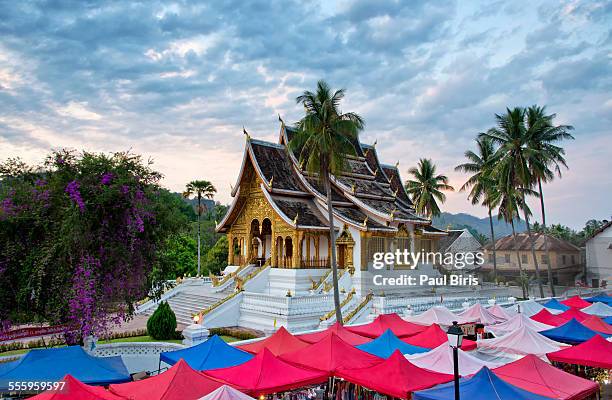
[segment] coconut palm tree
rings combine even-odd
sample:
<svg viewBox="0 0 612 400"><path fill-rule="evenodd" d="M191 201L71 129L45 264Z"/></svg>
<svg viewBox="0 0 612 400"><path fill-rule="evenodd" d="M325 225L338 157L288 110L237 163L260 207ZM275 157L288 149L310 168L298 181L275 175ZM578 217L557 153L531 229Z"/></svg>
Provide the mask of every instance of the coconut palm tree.
<svg viewBox="0 0 612 400"><path fill-rule="evenodd" d="M416 211L431 217L439 216L441 212L437 202L445 203L446 197L442 190L454 191L454 188L448 184L448 176L436 174L436 165L429 159L420 159L416 167L412 167L407 171L415 178L406 182L405 186L414 204Z"/></svg>
<svg viewBox="0 0 612 400"><path fill-rule="evenodd" d="M358 143L358 134L365 126L364 120L358 114L350 112L342 113L340 109L340 103L346 93L344 89L333 91L325 81L320 80L317 84L316 92L306 91L296 98L296 102L304 106L306 114L297 124L297 132L290 142L288 147L293 151L298 152L300 161L310 173L316 175L326 191L330 241L331 245L331 262L336 321L342 325L342 317L338 283L338 273L336 259L336 242L334 225L331 180L331 176L340 174L347 169L346 155L356 155L355 143Z"/></svg>
<svg viewBox="0 0 612 400"><path fill-rule="evenodd" d="M546 219L545 206L543 192L543 183L549 182L554 179L556 173L561 179L561 167L568 168L565 158L565 150L556 144L565 139L575 139L569 132L574 128L569 125L560 125L554 126L553 121L555 114L546 115L546 108L534 105L527 109L526 114L526 120L528 140L527 146L533 153L533 158L539 159L543 161L542 163L531 163L531 174L536 179L539 193L542 223L542 227L544 234L544 244L546 251L546 256L549 261L550 257L548 246L548 239L546 233ZM556 296L553 279L550 260L547 264L548 280L552 296Z"/></svg>
<svg viewBox="0 0 612 400"><path fill-rule="evenodd" d="M204 180L195 180L188 183L183 194L183 198L189 198L194 195L196 196L198 202L197 211L198 219L197 252L197 274L199 277L201 270L201 217L205 207L202 204L202 198L212 199L217 190L212 184L211 182Z"/></svg>
<svg viewBox="0 0 612 400"><path fill-rule="evenodd" d="M524 299L528 296L527 288L524 284L524 280L527 273L523 270L519 247L517 243L517 236L515 228L515 221L520 221L520 210L522 209L528 216L532 213L524 201L525 193L521 193L526 189L509 187L498 187L492 194L490 201L492 205L499 206L499 211L498 218L503 220L511 225L512 230L513 246L516 250L517 261L519 269L519 282L521 285ZM528 194L532 195L534 192L526 188Z"/></svg>
<svg viewBox="0 0 612 400"><path fill-rule="evenodd" d="M531 249L540 296L544 298L544 293L540 274L539 265L535 251L535 239L531 233L528 210L524 196L534 185L535 179L531 172L533 168L542 169L543 161L534 157L534 151L528 147L528 134L525 121L525 110L519 106L512 109L507 109L506 114L500 115L496 114L497 126L480 135L489 138L499 146L495 158L496 167L494 173L502 190L515 190L523 197L522 201L525 221Z"/></svg>
<svg viewBox="0 0 612 400"><path fill-rule="evenodd" d="M468 197L473 205L480 203L488 209L493 257L493 280L497 283L497 262L495 245L496 245L495 235L493 225L492 210L496 207L492 202L496 195L496 181L492 175L495 150L493 143L489 138L481 137L476 140L478 152L476 153L470 150L466 151L464 155L469 161L459 165L454 170L472 174L459 190L465 191L471 188Z"/></svg>

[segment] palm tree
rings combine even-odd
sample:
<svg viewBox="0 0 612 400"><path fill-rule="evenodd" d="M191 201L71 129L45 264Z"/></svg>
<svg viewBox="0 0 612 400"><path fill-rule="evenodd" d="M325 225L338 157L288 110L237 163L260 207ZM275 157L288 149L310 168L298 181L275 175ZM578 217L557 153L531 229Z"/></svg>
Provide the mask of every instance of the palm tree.
<svg viewBox="0 0 612 400"><path fill-rule="evenodd" d="M496 184L495 180L492 176L493 165L495 150L493 143L489 138L481 137L476 140L478 153L469 150L464 153L469 162L458 165L454 170L472 174L459 190L465 191L471 188L468 198L474 206L479 203L488 208L488 214L490 225L490 231L492 244L493 260L493 279L497 284L497 264L496 251L495 247L496 243L493 225L492 211L494 208L492 201L496 194Z"/></svg>
<svg viewBox="0 0 612 400"><path fill-rule="evenodd" d="M510 187L505 187L499 187L492 193L491 204L499 206L499 211L498 218L503 220L511 225L513 241L513 246L516 250L517 256L517 261L519 269L519 282L521 286L523 294L523 298L526 298L528 294L524 283L526 274L522 267L522 262L519 249L517 243L517 237L514 220L520 221L519 212L522 208L525 214L529 215L532 214L524 200L525 194L521 192L525 189ZM533 191L527 189L528 194L533 194Z"/></svg>
<svg viewBox="0 0 612 400"><path fill-rule="evenodd" d="M533 105L527 109L526 121L528 136L528 141L527 146L533 153L533 158L542 160L542 163L532 163L532 169L531 174L536 179L539 193L542 222L542 227L544 234L544 245L546 250L548 279L550 289L552 296L556 295L554 285L546 232L546 217L543 190L543 183L549 182L554 179L555 173L561 178L561 167L568 168L564 156L565 152L563 148L555 145L562 140L575 138L568 132L574 129L569 125L562 125L554 126L552 122L556 115L554 114L546 115L546 108Z"/></svg>
<svg viewBox="0 0 612 400"><path fill-rule="evenodd" d="M441 212L437 202L445 203L446 197L442 190L454 191L454 188L448 184L448 178L444 175L436 175L436 165L429 159L420 159L416 167L413 167L408 170L409 174L413 176L415 180L408 180L405 185L407 191L410 195L417 211L430 217L439 216Z"/></svg>
<svg viewBox="0 0 612 400"><path fill-rule="evenodd" d="M217 190L216 189L211 182L204 180L195 180L187 184L185 192L183 194L183 198L189 198L195 194L198 202L197 213L198 216L197 257L198 262L197 267L197 274L199 277L201 270L201 218L204 208L201 203L203 197L210 199L212 199Z"/></svg>
<svg viewBox="0 0 612 400"><path fill-rule="evenodd" d="M317 175L319 180L326 189L329 232L331 247L331 262L336 320L342 325L342 317L338 283L338 273L336 259L336 243L333 214L331 175L338 175L346 170L346 156L356 154L354 143L358 143L358 134L365 126L364 120L358 114L350 112L342 113L339 107L345 93L344 89L333 91L325 81L321 80L317 82L316 92L304 91L302 95L296 98L296 102L304 106L306 114L297 124L297 133L289 144L290 150L299 152L300 161L310 173Z"/></svg>
<svg viewBox="0 0 612 400"><path fill-rule="evenodd" d="M533 157L533 152L528 146L528 134L525 122L525 110L519 106L511 110L507 109L506 114L500 115L496 114L497 126L490 129L485 133L481 134L482 137L489 137L495 144L499 145L495 158L496 165L494 173L502 190L515 190L523 197L521 203L526 205L523 209L535 270L536 277L541 297L545 297L539 270L539 264L535 252L535 240L530 230L528 208L524 197L526 193L534 184L534 178L531 172L533 168L542 168L543 161Z"/></svg>

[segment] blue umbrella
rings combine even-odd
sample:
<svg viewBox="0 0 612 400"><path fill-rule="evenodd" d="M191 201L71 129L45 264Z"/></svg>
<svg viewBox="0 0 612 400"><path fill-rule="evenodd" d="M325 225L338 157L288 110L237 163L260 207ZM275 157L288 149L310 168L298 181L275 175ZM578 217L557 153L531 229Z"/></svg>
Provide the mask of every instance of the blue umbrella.
<svg viewBox="0 0 612 400"><path fill-rule="evenodd" d="M388 328L384 333L377 338L367 343L355 347L359 349L382 358L388 358L392 355L394 351L398 350L403 354L412 354L430 351L430 349L412 345L404 342L400 339Z"/></svg>
<svg viewBox="0 0 612 400"><path fill-rule="evenodd" d="M570 309L570 307L565 305L561 303L556 299L552 298L554 299L551 299L547 302L543 304L544 307L557 310L565 311Z"/></svg>
<svg viewBox="0 0 612 400"><path fill-rule="evenodd" d="M460 398L472 400L550 400L550 398L538 395L517 387L506 382L499 378L487 367L483 367L480 371L470 378L461 378L459 381ZM454 382L450 382L426 390L414 392L413 396L413 400L443 400L454 399Z"/></svg>
<svg viewBox="0 0 612 400"><path fill-rule="evenodd" d="M250 360L253 355L228 344L218 336L214 335L206 341L198 345L174 351L164 352L160 354L160 360L168 364L173 365L182 358L187 362L189 366L196 370L205 370L235 366Z"/></svg>
<svg viewBox="0 0 612 400"><path fill-rule="evenodd" d="M114 357L96 357L87 353L79 346L68 346L56 348L31 350L18 361L8 363L0 368L0 392L7 391L9 382L40 381L61 381L65 375L69 374L84 383L95 385L105 385L130 381L131 377L120 356Z"/></svg>
<svg viewBox="0 0 612 400"><path fill-rule="evenodd" d="M561 326L540 332L543 335L553 340L574 345L584 342L599 334L605 338L609 337L610 335L594 331L583 325L574 318L573 318Z"/></svg>

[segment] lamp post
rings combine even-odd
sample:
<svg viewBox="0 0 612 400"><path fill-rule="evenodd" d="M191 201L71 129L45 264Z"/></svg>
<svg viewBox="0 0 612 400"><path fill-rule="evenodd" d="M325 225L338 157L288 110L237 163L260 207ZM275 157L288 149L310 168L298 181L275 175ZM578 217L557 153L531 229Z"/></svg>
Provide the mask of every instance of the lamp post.
<svg viewBox="0 0 612 400"><path fill-rule="evenodd" d="M448 328L447 335L449 344L453 351L454 375L455 400L460 400L459 385L459 379L458 356L458 349L461 347L463 338L463 333L462 329L458 326L457 321L453 321L453 325Z"/></svg>

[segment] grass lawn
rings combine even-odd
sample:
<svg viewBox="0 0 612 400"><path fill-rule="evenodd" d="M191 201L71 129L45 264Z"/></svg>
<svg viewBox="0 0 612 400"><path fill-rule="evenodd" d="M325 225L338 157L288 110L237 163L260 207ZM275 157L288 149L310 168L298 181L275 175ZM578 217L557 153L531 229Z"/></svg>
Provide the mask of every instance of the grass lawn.
<svg viewBox="0 0 612 400"><path fill-rule="evenodd" d="M174 343L181 344L183 340L164 340L158 341L154 339L149 336L136 336L132 337L113 339L109 341L101 340L97 343L101 344L118 343L143 342L159 342ZM6 352L0 353L0 356L4 356L17 355L26 353L30 351L29 347L28 349L23 349L13 350ZM221 336L222 339L228 343L240 340L231 336Z"/></svg>

